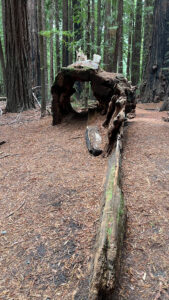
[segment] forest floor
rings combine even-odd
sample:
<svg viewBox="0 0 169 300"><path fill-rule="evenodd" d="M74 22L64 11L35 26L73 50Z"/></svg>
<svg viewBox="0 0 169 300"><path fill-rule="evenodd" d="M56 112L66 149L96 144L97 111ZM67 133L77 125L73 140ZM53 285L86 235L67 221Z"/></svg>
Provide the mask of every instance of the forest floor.
<svg viewBox="0 0 169 300"><path fill-rule="evenodd" d="M34 110L18 114L8 114L0 116L0 141L5 140L5 144L0 146L0 272L0 300L36 299L45 300L70 300L74 299L78 300L87 299L91 259L93 255L93 248L95 241L96 230L100 214L100 202L103 191L103 179L107 160L100 157L94 157L89 154L85 142L85 132L87 121L82 119L65 122L58 126L53 127L51 115L40 120L40 111ZM97 125L101 128L101 120L96 120Z"/></svg>
<svg viewBox="0 0 169 300"><path fill-rule="evenodd" d="M5 140L5 144L0 146L0 283L0 300L32 300L36 299L45 300L87 300L89 277L97 227L99 223L100 203L103 191L103 180L106 170L107 160L102 158L89 155L85 143L86 120L71 120L54 127L51 126L51 115L41 120L38 109L20 114L9 114L0 116L0 141ZM128 215L127 230L123 256L121 277L118 295L118 300L163 300L169 298L168 294L169 262L168 258L169 248L169 206L167 202L169 195L169 123L162 121L162 116L166 116L166 112L147 111L143 108L154 108L149 105L144 106L139 103L136 118L130 121L125 130L124 148L122 169L123 173L123 190L127 205ZM100 120L95 120L102 134L104 133Z"/></svg>
<svg viewBox="0 0 169 300"><path fill-rule="evenodd" d="M118 296L112 299L125 300L165 300L169 299L169 123L163 121L161 116L166 116L166 112L150 111L154 108L158 108L158 104L138 104L136 118L130 121L127 130L125 130L124 147L122 165L122 187L128 211L126 239L125 239L121 274L120 278Z"/></svg>

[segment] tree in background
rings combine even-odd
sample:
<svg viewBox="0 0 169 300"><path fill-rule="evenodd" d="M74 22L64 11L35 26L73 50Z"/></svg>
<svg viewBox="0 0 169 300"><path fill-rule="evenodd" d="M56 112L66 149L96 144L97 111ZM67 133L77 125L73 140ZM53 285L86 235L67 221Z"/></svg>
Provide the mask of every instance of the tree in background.
<svg viewBox="0 0 169 300"><path fill-rule="evenodd" d="M33 0L35 1L29 0L27 2L28 7L29 27L29 32L31 51L31 65L32 83L32 87L40 86L41 85L40 66L40 59L39 40L39 34L38 21L38 13L37 6L38 0Z"/></svg>
<svg viewBox="0 0 169 300"><path fill-rule="evenodd" d="M169 33L169 0L163 0L163 6L160 0L155 0L154 12L153 23L153 28L152 41L150 50L149 55L149 59L146 70L145 81L142 87L141 94L141 100L144 102L157 102L164 99L164 104L162 109L169 109L169 101L168 99L169 95L169 91L168 87L169 83Z"/></svg>
<svg viewBox="0 0 169 300"><path fill-rule="evenodd" d="M10 0L4 2L5 8L4 6L5 38L6 67L6 79L7 101L6 110L9 112L16 112L28 109L33 107L31 88L30 63L30 42L28 28L27 0Z"/></svg>
<svg viewBox="0 0 169 300"><path fill-rule="evenodd" d="M113 71L115 72L119 71L118 72L122 73L123 71L123 0L118 0L118 7L117 24L116 39L114 52L113 61Z"/></svg>
<svg viewBox="0 0 169 300"><path fill-rule="evenodd" d="M46 103L47 99L46 83L46 77L45 73L47 70L46 71L45 60L45 44L44 37L41 33L39 36L40 50L40 58L41 76L41 117L44 117L46 113ZM40 31L44 30L44 21L43 17L44 13L43 11L44 7L43 2L45 0L39 0L38 5L38 17L39 29Z"/></svg>
<svg viewBox="0 0 169 300"><path fill-rule="evenodd" d="M69 60L68 47L68 34L67 36L68 30L68 0L63 0L62 3L62 14L63 18L62 23L62 28L63 32L62 36L62 66L65 67L69 64Z"/></svg>
<svg viewBox="0 0 169 300"><path fill-rule="evenodd" d="M143 5L142 0L137 0L136 9L135 27L134 30L132 46L132 55L131 74L131 80L134 85L138 84L140 79L140 75L141 53L141 49L142 31L142 7Z"/></svg>

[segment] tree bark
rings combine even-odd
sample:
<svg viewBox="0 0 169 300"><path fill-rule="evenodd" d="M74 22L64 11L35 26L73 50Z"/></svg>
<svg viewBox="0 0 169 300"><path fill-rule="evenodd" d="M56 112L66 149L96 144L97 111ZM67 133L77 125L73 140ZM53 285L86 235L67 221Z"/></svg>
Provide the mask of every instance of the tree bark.
<svg viewBox="0 0 169 300"><path fill-rule="evenodd" d="M116 33L116 39L114 52L113 63L113 71L116 72L117 72L117 70L122 73L123 73L123 0L119 0L118 3L118 8L117 25L118 27Z"/></svg>
<svg viewBox="0 0 169 300"><path fill-rule="evenodd" d="M43 47L44 63L44 68L45 84L45 100L47 103L48 99L48 71L47 54L47 41L46 37L43 37L43 41L44 45ZM45 31L46 29L46 17L45 4L45 0L39 0L41 1L42 9L42 30ZM45 109L45 106L44 107Z"/></svg>
<svg viewBox="0 0 169 300"><path fill-rule="evenodd" d="M7 91L7 103L6 110L9 112L16 112L32 108L34 106L33 104L31 86L30 67L30 43L28 26L27 0L9 0L4 2L5 10L5 14L4 18L5 22L5 39L6 61L6 69Z"/></svg>
<svg viewBox="0 0 169 300"><path fill-rule="evenodd" d="M44 46L44 39L43 35L39 35L40 51L40 57L41 75L41 117L44 117L46 113L46 94L45 77L45 63ZM42 1L44 0L39 0L38 5L38 12L39 30L41 31L43 28L43 10Z"/></svg>
<svg viewBox="0 0 169 300"><path fill-rule="evenodd" d="M148 61L149 51L151 44L152 34L153 16L153 8L152 8L152 12L151 14L150 7L154 7L153 6L154 0L145 0L144 5L144 36L143 53L143 64L142 68L143 72L142 76L143 80L144 80L146 69L146 68Z"/></svg>
<svg viewBox="0 0 169 300"><path fill-rule="evenodd" d="M2 70L3 76L4 88L6 94L6 70L5 61L3 49L1 39L0 37L0 59Z"/></svg>
<svg viewBox="0 0 169 300"><path fill-rule="evenodd" d="M57 33L56 38L56 71L58 72L60 69L61 62L60 61L60 46L59 33ZM56 28L59 32L59 1L55 1L55 9L56 13L55 20L56 24Z"/></svg>
<svg viewBox="0 0 169 300"><path fill-rule="evenodd" d="M110 24L111 14L111 2L110 0L106 0L105 2L105 6L104 23L104 60L104 69L107 71L112 71L112 61L111 44L111 39L110 30L111 22Z"/></svg>
<svg viewBox="0 0 169 300"><path fill-rule="evenodd" d="M53 60L54 59L53 55L54 57L53 52L53 34L51 34L50 41L50 86L52 86L54 79L54 65L53 62L54 64ZM52 31L53 27L53 21L54 23L53 16L54 4L53 0L51 0L50 11L50 28Z"/></svg>
<svg viewBox="0 0 169 300"><path fill-rule="evenodd" d="M29 26L30 39L31 51L31 65L32 83L32 87L39 86L41 85L40 70L40 61L39 44L39 40L38 31L39 33L38 22L37 4L37 0L31 1L33 0L28 0L28 6Z"/></svg>
<svg viewBox="0 0 169 300"><path fill-rule="evenodd" d="M97 52L100 56L101 50L101 36L102 32L101 27L102 29L101 20L101 14L102 4L101 0L98 0L97 3Z"/></svg>
<svg viewBox="0 0 169 300"><path fill-rule="evenodd" d="M64 67L68 65L69 64L68 59L69 61L68 48L68 37L65 35L63 35L62 38L62 66ZM62 12L63 14L63 21L62 26L63 32L66 31L68 31L68 0L63 0Z"/></svg>
<svg viewBox="0 0 169 300"><path fill-rule="evenodd" d="M152 41L149 55L149 59L146 70L146 74L145 81L142 87L140 98L141 98L142 102L153 102L164 101L163 109L168 109L169 107L168 103L169 91L168 87L169 83L169 51L168 53L169 45L169 26L168 22L169 18L169 4L168 0L163 0L162 5L160 0L155 0L154 12L153 17L153 28Z"/></svg>
<svg viewBox="0 0 169 300"><path fill-rule="evenodd" d="M73 34L73 13L72 0L69 0L69 8L68 6L69 14L68 20L69 30L70 34ZM69 64L73 63L73 52L74 48L73 45L73 39L71 35L69 38Z"/></svg>
<svg viewBox="0 0 169 300"><path fill-rule="evenodd" d="M90 6L90 0L88 0L87 3L88 3L87 8L87 15L86 30L86 51L85 51L87 55L87 58L90 59L91 50L90 47L91 49L90 44L90 31L91 33L90 25L91 21Z"/></svg>
<svg viewBox="0 0 169 300"><path fill-rule="evenodd" d="M140 63L141 47L142 29L142 7L143 3L142 0L137 0L136 13L136 18L134 34L132 46L132 56L131 75L131 80L134 85L138 84L140 79Z"/></svg>
<svg viewBox="0 0 169 300"><path fill-rule="evenodd" d="M91 45L92 43L91 52L91 60L93 57L94 52L95 54L95 2L96 1L92 0L92 6L91 21Z"/></svg>

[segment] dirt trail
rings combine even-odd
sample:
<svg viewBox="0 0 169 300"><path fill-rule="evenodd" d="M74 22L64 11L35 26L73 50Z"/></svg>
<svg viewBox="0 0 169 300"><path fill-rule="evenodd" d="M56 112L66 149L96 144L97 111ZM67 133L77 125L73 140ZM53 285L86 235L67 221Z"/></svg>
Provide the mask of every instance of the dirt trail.
<svg viewBox="0 0 169 300"><path fill-rule="evenodd" d="M127 232L124 247L120 285L118 297L112 299L125 300L160 300L169 299L169 203L169 123L164 122L161 118L167 114L154 111L148 111L137 108L137 117L130 122L125 134L122 169L123 173L123 190L127 205L128 213Z"/></svg>
<svg viewBox="0 0 169 300"><path fill-rule="evenodd" d="M32 300L36 299L45 300L83 300L87 298L91 258L92 258L97 224L100 212L100 201L103 190L102 182L105 172L106 160L101 157L96 158L89 155L85 143L85 135L86 121L79 119L53 127L51 125L51 117L40 119L40 113L35 110L17 115L13 114L3 115L0 120L1 131L0 140L5 140L6 144L2 145L0 149L0 300L7 300ZM100 120L98 126L102 125Z"/></svg>

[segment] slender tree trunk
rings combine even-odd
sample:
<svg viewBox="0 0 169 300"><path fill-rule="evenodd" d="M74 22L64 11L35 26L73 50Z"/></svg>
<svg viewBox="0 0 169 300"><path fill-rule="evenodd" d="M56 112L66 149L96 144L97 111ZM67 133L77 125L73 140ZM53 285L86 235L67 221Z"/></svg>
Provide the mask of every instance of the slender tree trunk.
<svg viewBox="0 0 169 300"><path fill-rule="evenodd" d="M81 10L81 1L79 0L72 0L73 13L74 27L74 41L76 45L78 43L79 47L82 43L82 27ZM76 50L78 50L78 47L76 46Z"/></svg>
<svg viewBox="0 0 169 300"><path fill-rule="evenodd" d="M41 75L41 117L44 117L46 113L46 94L45 77L45 63L44 46L44 39L43 35L41 35L39 36L40 48L40 57ZM38 0L38 12L39 28L40 32L43 28L43 10L42 1L44 0Z"/></svg>
<svg viewBox="0 0 169 300"><path fill-rule="evenodd" d="M119 0L119 41L118 58L118 71L119 73L123 73L123 0Z"/></svg>
<svg viewBox="0 0 169 300"><path fill-rule="evenodd" d="M51 34L50 41L50 86L52 86L54 79L54 73L53 58L53 34ZM54 5L53 0L51 0L50 13L50 28L52 31L53 27L53 15Z"/></svg>
<svg viewBox="0 0 169 300"><path fill-rule="evenodd" d="M129 81L131 78L131 52L132 48L131 50L132 42L132 20L133 22L132 18L132 14L130 14L130 23L129 27L128 42L128 48L127 63L127 77Z"/></svg>
<svg viewBox="0 0 169 300"><path fill-rule="evenodd" d="M68 20L69 24L68 23L69 27L69 30L70 34L73 34L73 11L72 4L72 0L69 0L69 16ZM71 35L69 38L69 63L69 64L73 63L73 48L74 50L73 44L73 40Z"/></svg>
<svg viewBox="0 0 169 300"><path fill-rule="evenodd" d="M97 52L100 56L101 52L101 33L102 35L101 30L101 4L102 4L101 0L98 0L97 3Z"/></svg>
<svg viewBox="0 0 169 300"><path fill-rule="evenodd" d="M118 3L118 8L117 23L118 29L117 27L116 35L116 39L114 52L113 63L113 71L116 72L117 72L117 69L119 72L123 72L123 0L119 0ZM118 68L118 66L119 67L119 71Z"/></svg>
<svg viewBox="0 0 169 300"><path fill-rule="evenodd" d="M57 34L56 37L56 67L57 73L60 69L60 64L61 66L60 57L60 45L59 34ZM59 32L59 1L55 1L55 5L56 15L55 19L56 23L56 28Z"/></svg>
<svg viewBox="0 0 169 300"><path fill-rule="evenodd" d="M39 43L39 38L38 34L39 30L38 25L37 4L37 0L31 1L33 0L29 0L27 1L28 5L29 25L30 40L31 50L31 67L32 81L32 85L33 87L42 85L41 84L40 73L40 62Z"/></svg>
<svg viewBox="0 0 169 300"><path fill-rule="evenodd" d="M5 8L4 12L5 14L4 18L5 22L5 39L6 61L7 102L6 110L9 112L16 112L28 109L33 107L32 94L31 87L30 68L29 70L30 62L30 43L28 27L27 0L9 0L4 2Z"/></svg>
<svg viewBox="0 0 169 300"><path fill-rule="evenodd" d="M107 71L112 71L112 65L111 67L112 58L112 54L110 50L111 44L110 28L111 12L111 2L110 0L106 0L105 2L105 6L104 23L104 57L104 69Z"/></svg>
<svg viewBox="0 0 169 300"><path fill-rule="evenodd" d="M93 55L95 52L95 2L96 1L92 0L92 7L91 22L91 45L92 43L91 52L91 60L93 56Z"/></svg>
<svg viewBox="0 0 169 300"><path fill-rule="evenodd" d="M3 50L1 39L0 37L0 61L2 69L3 77L4 86L5 92L6 94L6 71L5 60Z"/></svg>
<svg viewBox="0 0 169 300"><path fill-rule="evenodd" d="M86 32L86 53L89 60L90 58L91 51L90 46L90 34L91 30L90 27L91 21L90 6L90 0L88 0L87 3L88 4L87 7L87 17Z"/></svg>
<svg viewBox="0 0 169 300"><path fill-rule="evenodd" d="M136 18L134 35L132 47L132 58L131 75L131 79L133 84L135 85L139 83L140 77L140 65L141 51L141 47L142 29L142 6L143 4L142 0L137 0L136 13Z"/></svg>
<svg viewBox="0 0 169 300"><path fill-rule="evenodd" d="M143 79L144 81L145 71L146 73L146 68L148 61L149 49L150 49L152 34L152 28L153 18L153 14L151 14L149 9L153 6L154 0L145 0L144 5L144 36L143 53Z"/></svg>
<svg viewBox="0 0 169 300"><path fill-rule="evenodd" d="M43 47L44 63L44 67L45 83L45 99L47 103L48 100L48 71L47 54L47 41L46 37L43 37L43 41L44 45ZM45 5L45 0L39 0L41 1L42 9L42 30L45 31L46 29L46 22Z"/></svg>
<svg viewBox="0 0 169 300"><path fill-rule="evenodd" d="M62 66L66 67L69 63L68 46L68 37L65 35L63 35L62 42ZM63 11L63 32L66 31L68 31L68 0L63 0L62 13Z"/></svg>
<svg viewBox="0 0 169 300"><path fill-rule="evenodd" d="M161 6L161 0L155 0L154 12L153 17L153 28L152 41L149 55L149 59L146 70L145 84L142 88L141 94L140 99L141 97L142 102L156 102L164 100L164 103L162 109L169 109L169 88L168 90L169 82L169 51L168 53L169 45L169 22L168 24L169 16L169 0L164 0Z"/></svg>

